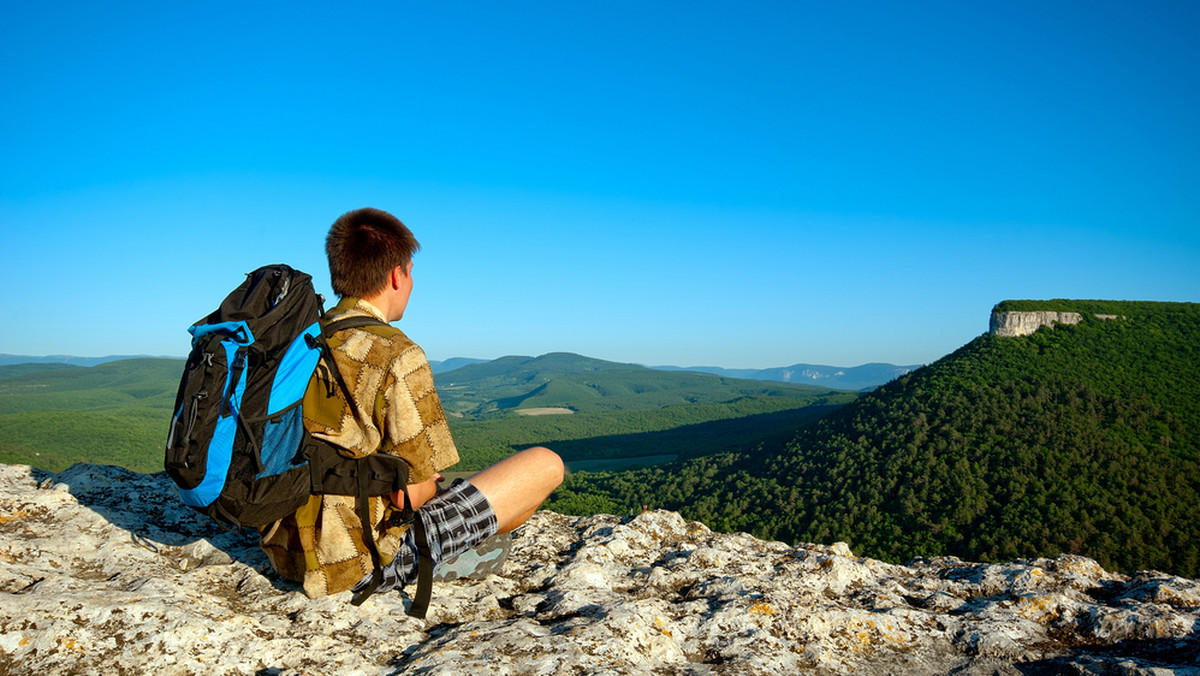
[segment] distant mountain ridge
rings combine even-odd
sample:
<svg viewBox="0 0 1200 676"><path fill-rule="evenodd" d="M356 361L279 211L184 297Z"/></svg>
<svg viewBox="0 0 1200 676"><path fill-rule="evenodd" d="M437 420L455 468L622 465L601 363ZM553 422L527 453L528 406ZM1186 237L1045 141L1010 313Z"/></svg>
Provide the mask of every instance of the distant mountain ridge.
<svg viewBox="0 0 1200 676"><path fill-rule="evenodd" d="M790 366L761 369L733 369L711 366L680 367L663 365L650 367L661 370L701 372L735 378L817 385L838 389L849 390L873 389L917 369L922 365L897 365L886 363L869 363L853 367L844 367L799 363Z"/></svg>
<svg viewBox="0 0 1200 676"><path fill-rule="evenodd" d="M93 366L114 361L143 358L183 359L183 357L161 357L145 355L112 355L100 357L81 357L66 355L59 355L37 356L4 354L0 353L0 366L43 363L64 364L87 367Z"/></svg>
<svg viewBox="0 0 1200 676"><path fill-rule="evenodd" d="M836 389L851 390L872 389L916 369L919 365L898 366L886 363L870 363L852 367L844 367L799 363L790 366L761 369L735 369L713 366L680 367L667 365L645 367L657 370L698 372L732 378L815 385ZM113 355L101 357L81 357L66 355L39 356L0 354L0 366L27 364L66 364L76 366L89 367L114 361L143 358L184 358L180 357L151 357L144 355ZM465 357L454 357L443 360L429 360L434 375L473 365L496 362L501 366L512 366L519 360L529 360L534 358L510 356L493 360ZM643 367L638 364L623 364L624 368ZM564 355L572 353L548 353Z"/></svg>
<svg viewBox="0 0 1200 676"><path fill-rule="evenodd" d="M455 357L444 360L429 360L431 369L434 374L457 369L468 365L487 361L488 360L469 358Z"/></svg>

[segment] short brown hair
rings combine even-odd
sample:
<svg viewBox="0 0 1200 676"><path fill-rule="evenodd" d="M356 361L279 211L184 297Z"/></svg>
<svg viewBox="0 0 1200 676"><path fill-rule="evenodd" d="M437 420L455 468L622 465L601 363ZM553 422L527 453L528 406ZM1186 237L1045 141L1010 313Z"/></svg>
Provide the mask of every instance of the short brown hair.
<svg viewBox="0 0 1200 676"><path fill-rule="evenodd" d="M396 266L406 266L420 247L412 232L396 217L382 210L371 208L362 208L345 213L334 222L326 238L326 249L333 291L340 296L367 297L379 292L388 281L388 276Z"/></svg>

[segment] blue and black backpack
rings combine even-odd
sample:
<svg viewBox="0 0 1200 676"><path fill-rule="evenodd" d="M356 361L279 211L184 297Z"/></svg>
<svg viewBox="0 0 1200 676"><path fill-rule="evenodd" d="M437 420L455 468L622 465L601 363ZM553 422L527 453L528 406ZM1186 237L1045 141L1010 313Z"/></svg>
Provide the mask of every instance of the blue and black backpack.
<svg viewBox="0 0 1200 676"><path fill-rule="evenodd" d="M357 416L355 401L337 369L326 339L341 330L384 323L377 319L356 317L322 325L322 300L313 287L311 276L282 264L256 269L210 314L189 328L193 344L179 386L165 452L164 468L179 487L183 502L230 528L265 526L295 512L314 494L357 495L365 542L376 566L371 585L352 599L356 606L373 592L382 578L380 555L375 546L367 498L406 490L409 466L403 459L378 452L359 458L344 456L335 445L310 435L303 425L302 403L310 381L318 368L327 369ZM417 596L408 613L424 617L433 565L422 554ZM407 497L399 519L411 521L419 550L428 550L420 519L415 519Z"/></svg>

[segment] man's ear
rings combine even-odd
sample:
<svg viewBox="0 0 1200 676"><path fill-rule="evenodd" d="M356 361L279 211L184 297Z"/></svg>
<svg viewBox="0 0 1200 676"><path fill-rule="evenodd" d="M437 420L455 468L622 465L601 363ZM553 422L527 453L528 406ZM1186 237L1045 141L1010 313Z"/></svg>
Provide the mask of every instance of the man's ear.
<svg viewBox="0 0 1200 676"><path fill-rule="evenodd" d="M407 276L407 269L403 266L395 266L392 270L389 278L389 282L392 289L399 289L402 283L402 279Z"/></svg>

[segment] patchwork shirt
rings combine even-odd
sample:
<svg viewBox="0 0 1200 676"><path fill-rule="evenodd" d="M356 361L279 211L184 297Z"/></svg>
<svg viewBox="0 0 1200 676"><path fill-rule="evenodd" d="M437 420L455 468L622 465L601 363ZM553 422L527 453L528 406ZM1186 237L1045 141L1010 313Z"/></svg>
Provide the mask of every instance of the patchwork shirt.
<svg viewBox="0 0 1200 676"><path fill-rule="evenodd" d="M361 457L377 451L402 457L409 466L409 484L421 483L460 460L433 382L433 375L424 351L397 328L381 325L340 331L328 340L337 366L357 405L359 416L355 416L340 387L319 367L310 382L303 404L305 428L314 436L335 444L349 457ZM262 529L260 543L275 569L284 577L302 583L307 596L316 597L347 590L373 570L354 496L314 495L296 513ZM407 526L382 525L396 509L387 496L369 498L375 541L384 563L391 562L400 546ZM371 316L384 321L383 313L366 301L347 296L326 315L326 324L349 316Z"/></svg>

